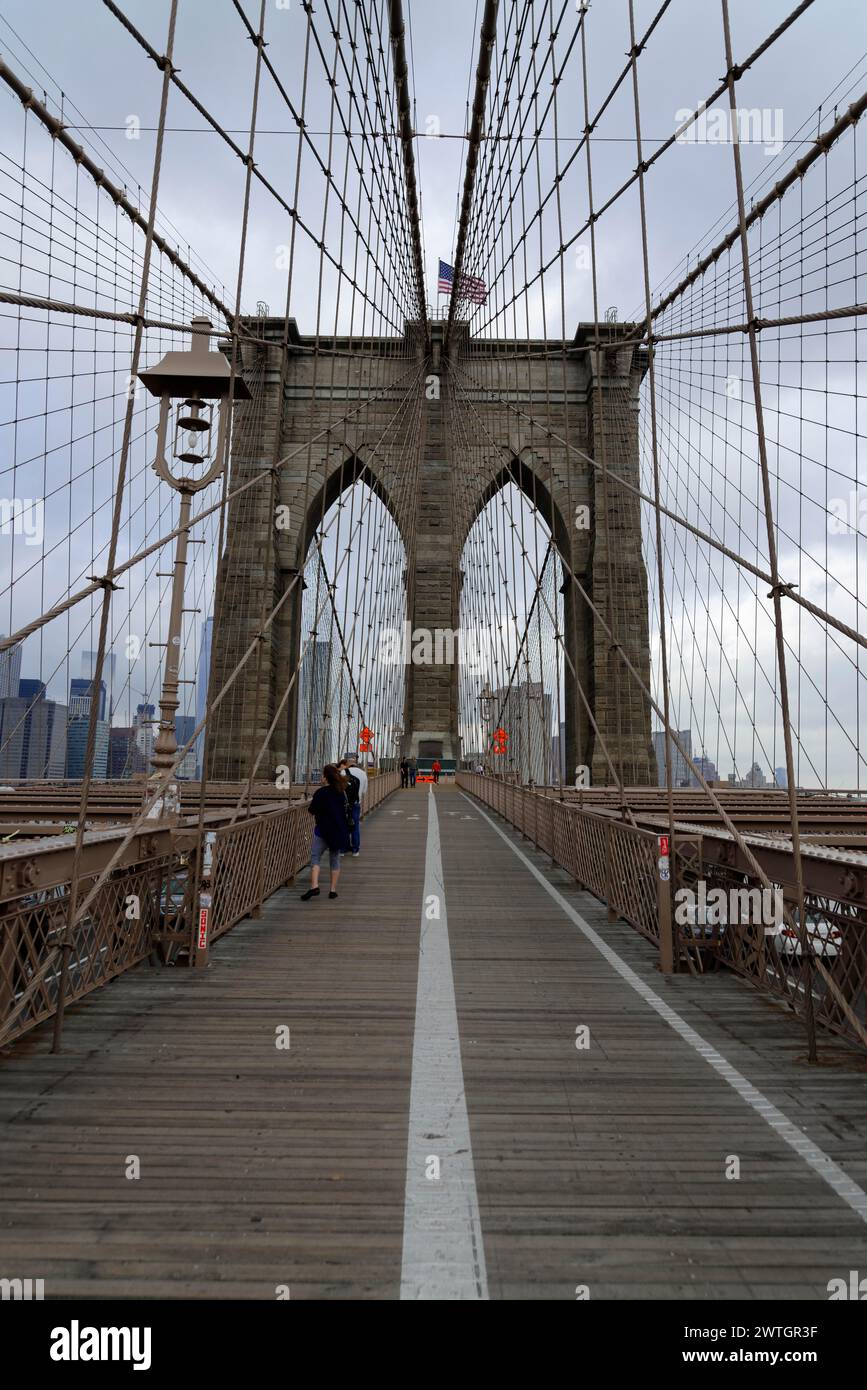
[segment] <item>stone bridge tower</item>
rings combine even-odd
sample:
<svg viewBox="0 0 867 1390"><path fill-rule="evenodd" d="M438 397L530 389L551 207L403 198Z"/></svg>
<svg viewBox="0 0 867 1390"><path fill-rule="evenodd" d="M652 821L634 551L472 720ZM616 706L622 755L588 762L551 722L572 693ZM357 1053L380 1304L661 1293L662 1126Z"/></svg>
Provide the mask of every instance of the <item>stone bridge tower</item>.
<svg viewBox="0 0 867 1390"><path fill-rule="evenodd" d="M489 444L478 456L478 496L458 498L455 486L454 373L445 369L443 322L433 322L428 340L411 324L403 338L329 340L319 354L291 320L288 353L281 349L284 321L268 319L251 324L260 343L245 345L242 366L254 399L236 407L230 483L233 490L264 472L270 476L230 502L218 578L212 656L219 691L276 604L280 610L211 721L209 777L235 781L250 775L250 748L260 748L274 726L256 777L270 781L277 766L293 764L301 610L300 575L317 525L340 493L362 478L388 505L408 546L407 601L412 628L455 630L459 625L461 552L471 525L499 488L512 481L536 503L565 562L566 768L587 764L595 786L613 781L593 721L627 784L657 783L647 703L612 651L607 635L568 574L570 570L603 617L609 616L609 582L619 641L649 686L648 606L638 497L610 481L617 472L638 487L638 390L647 363L641 349L619 343L624 325L598 325L601 352L594 352L595 326L580 325L563 364L562 344L475 342L465 348L453 331L451 347L465 402L471 403ZM406 753L460 758L457 665L407 666L405 725ZM421 435L417 409L394 419L411 373L424 382L437 378L439 390L421 390ZM401 485L409 456L419 448L417 494L410 499ZM274 529L277 506L288 508L289 528ZM606 458L608 526L603 525L606 492L602 469L590 462ZM545 348L557 353L556 368L546 365ZM610 564L606 546L609 535L617 563Z"/></svg>

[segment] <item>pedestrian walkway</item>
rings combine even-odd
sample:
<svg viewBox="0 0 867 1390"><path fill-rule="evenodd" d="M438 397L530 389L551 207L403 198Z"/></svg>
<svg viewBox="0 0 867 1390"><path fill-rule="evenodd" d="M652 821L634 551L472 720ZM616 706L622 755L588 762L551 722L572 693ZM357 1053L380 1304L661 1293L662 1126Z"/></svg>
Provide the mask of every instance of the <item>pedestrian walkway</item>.
<svg viewBox="0 0 867 1390"><path fill-rule="evenodd" d="M206 972L141 967L68 1011L62 1056L50 1056L48 1028L37 1029L0 1060L0 1274L45 1279L46 1296L308 1298L827 1297L827 1281L867 1267L867 1092L864 1063L830 1040L818 1069L806 1065L800 1028L785 1012L730 975L661 977L652 947L547 864L516 833L452 785L397 791L363 824L361 857L346 860L338 901L299 902L307 875L219 942Z"/></svg>

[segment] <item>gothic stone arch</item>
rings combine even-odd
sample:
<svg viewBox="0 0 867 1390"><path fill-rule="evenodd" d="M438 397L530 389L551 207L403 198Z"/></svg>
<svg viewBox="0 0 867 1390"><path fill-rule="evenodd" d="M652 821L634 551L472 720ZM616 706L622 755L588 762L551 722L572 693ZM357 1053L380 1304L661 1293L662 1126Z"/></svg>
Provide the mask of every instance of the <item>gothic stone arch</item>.
<svg viewBox="0 0 867 1390"><path fill-rule="evenodd" d="M289 509L289 528L276 532L267 571L270 489L265 481L229 506L226 545L219 569L213 653L217 691L302 566L315 520L345 486L362 476L390 508L408 548L407 596L413 628L457 629L459 621L461 551L470 526L499 486L512 480L540 504L561 555L603 615L608 611L606 535L616 550L614 607L621 621L620 642L648 685L650 664L646 575L642 558L639 499L608 481L608 528L604 527L602 472L587 460L605 453L607 468L638 484L638 390L647 362L639 349L609 343L625 326L598 326L605 347L595 376L594 327L581 324L565 360L547 364L542 352L563 344L478 342L450 364L441 359L444 324L432 323L431 358L425 362L416 326L408 325L408 342L367 338L362 347L337 340L338 355L313 362L313 339L302 339L293 322L285 364L279 346L245 348L244 369L255 399L237 408L232 453L232 488L290 454L276 477L276 501ZM615 685L610 643L591 611L567 580L565 645L615 765L622 759L625 780L638 785L656 781L647 704L622 666ZM249 774L251 748L260 747L298 662L301 591L298 583L262 642L260 674L254 655L213 718L210 776L233 781ZM407 667L405 751L438 748L445 757L459 758L457 666ZM489 457L480 458L477 496L456 496L453 464L455 393L478 405L490 443ZM612 781L600 744L567 670L566 768L589 764L594 785ZM400 486L418 440L416 411L407 410L385 446L378 441L401 398L414 351L425 376L438 375L440 392L422 392L418 497L408 500ZM290 697L256 776L268 781L278 766L292 762L296 703ZM384 396L348 426L337 422L369 395L371 381ZM258 320L256 336L280 340L282 320ZM575 507L589 507L590 527L575 526Z"/></svg>

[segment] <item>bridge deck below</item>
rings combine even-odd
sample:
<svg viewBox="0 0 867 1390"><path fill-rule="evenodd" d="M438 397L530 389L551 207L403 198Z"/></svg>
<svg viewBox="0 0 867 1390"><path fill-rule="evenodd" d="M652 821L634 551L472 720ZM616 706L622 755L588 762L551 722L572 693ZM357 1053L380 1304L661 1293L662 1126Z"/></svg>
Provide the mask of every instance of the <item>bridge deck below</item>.
<svg viewBox="0 0 867 1390"><path fill-rule="evenodd" d="M828 1039L819 1068L807 1067L799 1024L730 975L662 979L653 949L520 841L519 837L452 786L398 792L365 822L362 856L346 862L339 901L299 902L300 886L271 898L260 921L245 921L216 946L207 972L140 968L68 1011L62 1056L50 1056L48 1029L37 1029L0 1061L0 1276L44 1278L47 1295L271 1298L285 1285L294 1297L396 1297L406 1295L574 1298L582 1285L592 1297L827 1297L827 1282L867 1266L867 1214L854 1210L867 1179L867 1090L864 1063ZM763 1097L805 1134L800 1153L787 1142ZM841 1196L834 1163L855 1183L855 1196ZM675 1027L646 996L647 988L677 1015ZM589 1029L589 1047L576 1049L576 1029ZM290 1029L288 1051L275 1045L283 1027Z"/></svg>

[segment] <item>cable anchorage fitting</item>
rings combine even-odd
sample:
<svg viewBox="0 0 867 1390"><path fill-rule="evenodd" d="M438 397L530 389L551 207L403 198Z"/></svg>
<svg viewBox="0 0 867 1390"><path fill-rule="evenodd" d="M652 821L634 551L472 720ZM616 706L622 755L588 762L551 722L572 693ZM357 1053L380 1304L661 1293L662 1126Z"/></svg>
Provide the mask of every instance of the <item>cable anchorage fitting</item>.
<svg viewBox="0 0 867 1390"><path fill-rule="evenodd" d="M791 598L795 598L794 591L798 586L796 583L788 583L780 581L769 591L767 597L772 598L787 596Z"/></svg>
<svg viewBox="0 0 867 1390"><path fill-rule="evenodd" d="M102 588L104 591L111 592L120 590L120 586L116 584L107 576L89 575L88 580Z"/></svg>

